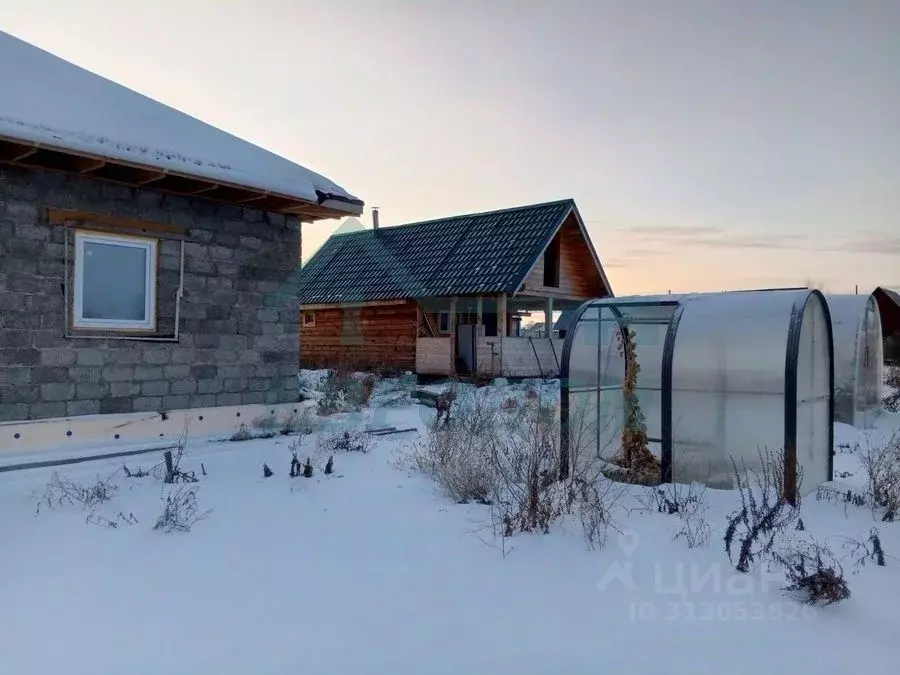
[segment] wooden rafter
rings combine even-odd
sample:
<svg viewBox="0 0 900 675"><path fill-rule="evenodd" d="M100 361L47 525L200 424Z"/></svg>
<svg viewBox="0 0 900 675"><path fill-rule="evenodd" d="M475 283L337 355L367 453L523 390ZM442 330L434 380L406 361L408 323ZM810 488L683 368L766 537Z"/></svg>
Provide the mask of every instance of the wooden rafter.
<svg viewBox="0 0 900 675"><path fill-rule="evenodd" d="M194 196L212 201L296 216L303 221L337 218L360 214L363 204L350 205L347 209L333 207L334 202L322 204L264 190L149 167L117 159L67 150L0 136L0 163L22 166L27 168L64 172L136 187L148 186L155 190L186 196Z"/></svg>

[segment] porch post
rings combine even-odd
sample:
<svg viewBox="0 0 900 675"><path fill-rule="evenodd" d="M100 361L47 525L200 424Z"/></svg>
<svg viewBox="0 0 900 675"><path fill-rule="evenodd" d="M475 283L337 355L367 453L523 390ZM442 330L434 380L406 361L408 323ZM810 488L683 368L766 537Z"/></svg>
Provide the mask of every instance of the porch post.
<svg viewBox="0 0 900 675"><path fill-rule="evenodd" d="M501 338L508 337L509 333L507 306L507 294L502 294L498 299L498 334Z"/></svg>
<svg viewBox="0 0 900 675"><path fill-rule="evenodd" d="M455 375L456 371L457 345L457 329L456 320L457 298L453 297L450 302L450 311L449 315L450 327L450 338L451 342L450 349L451 359L450 370L451 370L450 374Z"/></svg>
<svg viewBox="0 0 900 675"><path fill-rule="evenodd" d="M553 297L546 297L545 314L545 331L547 339L552 339L553 313Z"/></svg>
<svg viewBox="0 0 900 675"><path fill-rule="evenodd" d="M477 325L483 325L483 297L478 295L477 300Z"/></svg>

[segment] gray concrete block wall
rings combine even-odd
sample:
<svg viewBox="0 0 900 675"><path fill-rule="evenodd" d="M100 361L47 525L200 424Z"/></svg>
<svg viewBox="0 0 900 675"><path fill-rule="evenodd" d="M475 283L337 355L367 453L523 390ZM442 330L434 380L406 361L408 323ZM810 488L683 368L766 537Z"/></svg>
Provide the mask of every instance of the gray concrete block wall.
<svg viewBox="0 0 900 675"><path fill-rule="evenodd" d="M299 307L290 287L296 271L301 232L299 221L293 217L124 186L76 176L0 165L0 421L26 420L73 415L159 411L183 408L296 401L299 340ZM63 227L48 225L46 207L64 208L171 225L185 229L185 270L179 341L175 343L65 337L65 237ZM158 330L170 334L174 331L175 295L179 278L180 242L162 239L159 248L158 279ZM70 234L70 267L74 258Z"/></svg>

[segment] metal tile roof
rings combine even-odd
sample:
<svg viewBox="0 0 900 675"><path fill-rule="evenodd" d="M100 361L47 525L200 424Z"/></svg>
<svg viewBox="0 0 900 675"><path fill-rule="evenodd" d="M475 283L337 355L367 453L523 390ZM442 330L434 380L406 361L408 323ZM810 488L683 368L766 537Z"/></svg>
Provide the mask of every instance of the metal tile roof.
<svg viewBox="0 0 900 675"><path fill-rule="evenodd" d="M569 199L560 201L350 233L333 235L312 258L298 276L297 292L301 305L357 302L427 297L515 292L552 237L575 206L574 201Z"/></svg>

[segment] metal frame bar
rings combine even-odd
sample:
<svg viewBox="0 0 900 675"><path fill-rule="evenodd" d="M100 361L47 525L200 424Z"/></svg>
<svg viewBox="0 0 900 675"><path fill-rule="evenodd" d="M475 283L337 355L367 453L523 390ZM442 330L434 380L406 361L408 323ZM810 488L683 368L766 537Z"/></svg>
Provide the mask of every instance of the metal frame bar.
<svg viewBox="0 0 900 675"><path fill-rule="evenodd" d="M669 484L672 480L673 452L673 421L672 417L673 399L672 387L673 383L674 349L678 330L684 310L684 305L680 303L671 316L663 347L661 380L662 398L661 404L662 410L661 433L662 437L661 460L661 481Z"/></svg>
<svg viewBox="0 0 900 675"><path fill-rule="evenodd" d="M797 443L798 373L799 353L803 319L810 301L814 297L820 303L825 321L829 358L829 404L828 417L829 421L828 444L828 481L833 480L834 448L834 353L832 321L826 298L820 291L812 289L801 302L795 302L792 308L786 346L784 381L784 464L786 497L792 504L796 504L798 499L797 468Z"/></svg>

